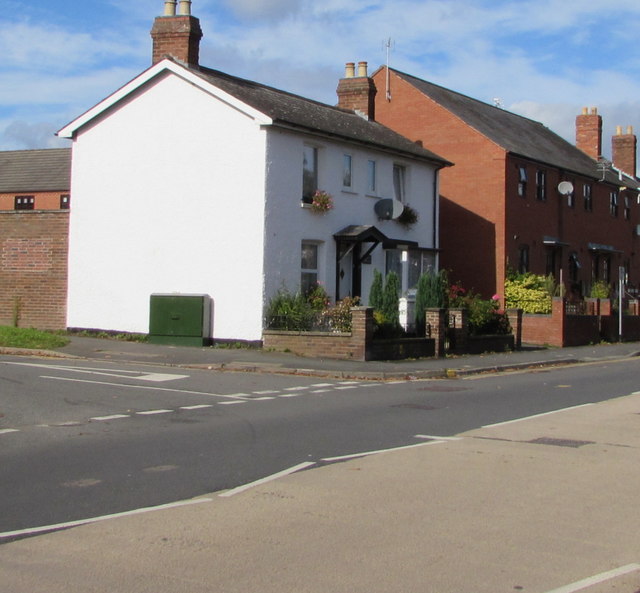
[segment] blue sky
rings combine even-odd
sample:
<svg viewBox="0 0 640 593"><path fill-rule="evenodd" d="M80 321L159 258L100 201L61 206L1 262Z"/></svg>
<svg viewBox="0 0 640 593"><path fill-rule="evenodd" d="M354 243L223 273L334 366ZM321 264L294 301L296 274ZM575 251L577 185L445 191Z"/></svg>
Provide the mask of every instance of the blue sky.
<svg viewBox="0 0 640 593"><path fill-rule="evenodd" d="M578 0L370 0L193 0L192 13L200 19L205 36L201 45L201 64L332 104L336 102L335 88L347 62L367 60L371 71L385 62L384 40L392 38L391 66L489 103L498 98L504 108L538 120L573 143L575 118L583 106L597 107L604 120L603 148L606 156L610 151L610 137L617 125L630 126L640 135L640 2L636 0L608 0L596 4ZM149 66L151 53L150 29L155 17L163 14L164 0L0 0L0 150L39 148L64 145L53 133Z"/></svg>

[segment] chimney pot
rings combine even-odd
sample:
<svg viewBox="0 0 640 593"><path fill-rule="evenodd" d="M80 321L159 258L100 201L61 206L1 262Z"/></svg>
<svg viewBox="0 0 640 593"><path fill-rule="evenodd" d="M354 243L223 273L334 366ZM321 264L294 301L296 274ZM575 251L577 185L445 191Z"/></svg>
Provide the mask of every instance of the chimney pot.
<svg viewBox="0 0 640 593"><path fill-rule="evenodd" d="M622 126L616 126L616 135L622 135Z"/></svg>
<svg viewBox="0 0 640 593"><path fill-rule="evenodd" d="M176 12L176 6L177 0L165 0L164 15L165 16L175 16Z"/></svg>
<svg viewBox="0 0 640 593"><path fill-rule="evenodd" d="M582 108L582 113L583 115L587 115L589 111L587 106Z"/></svg>
<svg viewBox="0 0 640 593"><path fill-rule="evenodd" d="M358 64L358 76L361 77L368 77L367 68L368 65L366 61L360 61Z"/></svg>
<svg viewBox="0 0 640 593"><path fill-rule="evenodd" d="M627 127L627 133L628 135L632 135L633 133L633 126L629 125Z"/></svg>
<svg viewBox="0 0 640 593"><path fill-rule="evenodd" d="M602 118L597 112L597 108L593 107L589 109L587 108L582 108L582 114L576 117L576 146L594 160L598 160L602 154Z"/></svg>
<svg viewBox="0 0 640 593"><path fill-rule="evenodd" d="M191 0L179 0L179 15L184 16L190 16L191 14Z"/></svg>
<svg viewBox="0 0 640 593"><path fill-rule="evenodd" d="M353 78L355 75L355 63L353 62L347 62L345 66L345 78Z"/></svg>

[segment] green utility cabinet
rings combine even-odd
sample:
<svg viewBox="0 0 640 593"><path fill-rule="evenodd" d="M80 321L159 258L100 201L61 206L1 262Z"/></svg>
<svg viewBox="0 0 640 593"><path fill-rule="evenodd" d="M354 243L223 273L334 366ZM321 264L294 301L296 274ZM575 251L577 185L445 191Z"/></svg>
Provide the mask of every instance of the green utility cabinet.
<svg viewBox="0 0 640 593"><path fill-rule="evenodd" d="M151 294L150 302L149 341L153 343L192 346L202 346L211 344L211 317L212 301L210 295L200 294Z"/></svg>

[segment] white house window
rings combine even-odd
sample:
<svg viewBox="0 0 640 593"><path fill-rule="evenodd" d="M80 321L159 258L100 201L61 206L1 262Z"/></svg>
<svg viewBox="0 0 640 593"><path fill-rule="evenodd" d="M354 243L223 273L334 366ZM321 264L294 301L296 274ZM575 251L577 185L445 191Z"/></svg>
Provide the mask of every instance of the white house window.
<svg viewBox="0 0 640 593"><path fill-rule="evenodd" d="M377 189L376 168L376 161L372 160L368 160L367 179L367 191L371 194L375 194Z"/></svg>
<svg viewBox="0 0 640 593"><path fill-rule="evenodd" d="M399 165L393 165L393 176L394 198L404 203L405 199L406 167Z"/></svg>
<svg viewBox="0 0 640 593"><path fill-rule="evenodd" d="M311 203L312 201L313 195L318 188L318 149L315 147L305 145L303 151L303 188L302 201L306 203Z"/></svg>
<svg viewBox="0 0 640 593"><path fill-rule="evenodd" d="M305 294L314 288L318 282L318 251L319 245L313 242L303 241L301 245L301 292Z"/></svg>
<svg viewBox="0 0 640 593"><path fill-rule="evenodd" d="M352 189L352 156L348 154L343 154L343 171L342 184L345 189Z"/></svg>
<svg viewBox="0 0 640 593"><path fill-rule="evenodd" d="M518 166L518 195L521 197L526 197L527 179L527 170L525 166Z"/></svg>

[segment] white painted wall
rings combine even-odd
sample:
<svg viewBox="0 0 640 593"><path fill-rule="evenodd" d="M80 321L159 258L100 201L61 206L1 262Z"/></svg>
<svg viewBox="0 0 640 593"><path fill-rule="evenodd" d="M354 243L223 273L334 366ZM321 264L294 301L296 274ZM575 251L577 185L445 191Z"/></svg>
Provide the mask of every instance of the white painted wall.
<svg viewBox="0 0 640 593"><path fill-rule="evenodd" d="M148 332L149 298L152 293L206 293L214 298L213 335L217 338L260 339L262 319L263 235L265 158L265 134L253 120L172 74L147 86L130 99L80 131L73 147L72 188L73 201L70 226L68 326L139 332Z"/></svg>
<svg viewBox="0 0 640 593"><path fill-rule="evenodd" d="M421 247L437 248L437 239L434 235L436 212L434 208L434 182L437 174L434 167L416 160L394 158L386 153L364 149L359 146L273 129L269 133L267 145L267 205L265 213L265 303L282 285L292 292L298 290L300 283L300 248L302 240L315 240L321 245L320 252L319 275L329 294L334 294L336 247L333 235L348 225L374 225L389 238L417 241ZM394 221L380 221L373 210L376 199L393 197L392 170L394 162L407 167L407 202L419 212L419 221L409 230ZM302 151L305 143L319 148L319 187L334 197L334 209L324 214L315 213L300 206L302 191ZM361 299L366 303L375 267L384 274L385 266L385 253L380 245L373 251L371 264L363 266ZM353 191L343 191L342 180L343 157L345 153L351 154L353 162ZM370 158L377 162L378 190L375 196L367 195L367 162Z"/></svg>

